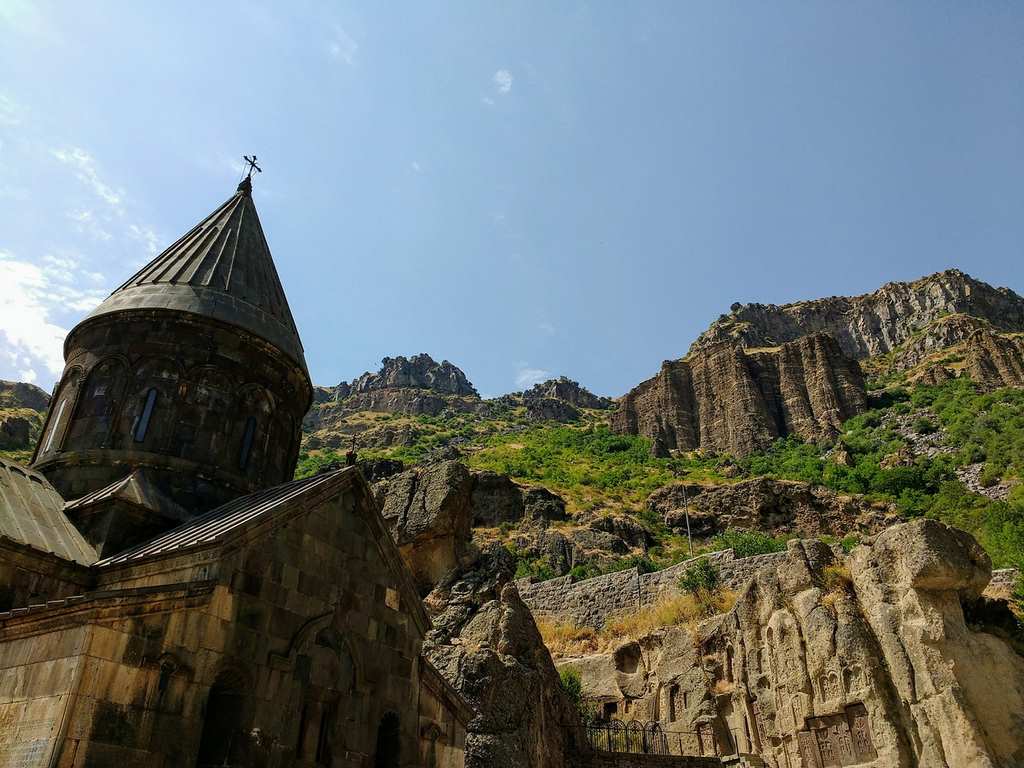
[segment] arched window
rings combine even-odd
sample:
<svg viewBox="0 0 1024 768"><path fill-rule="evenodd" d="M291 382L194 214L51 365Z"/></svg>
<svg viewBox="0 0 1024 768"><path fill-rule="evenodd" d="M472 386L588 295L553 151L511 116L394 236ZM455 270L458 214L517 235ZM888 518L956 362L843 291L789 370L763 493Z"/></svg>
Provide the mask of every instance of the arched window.
<svg viewBox="0 0 1024 768"><path fill-rule="evenodd" d="M55 417L52 420L43 451L43 453L49 452L52 448L54 437L62 421L67 404L67 398L64 398L61 402Z"/></svg>
<svg viewBox="0 0 1024 768"><path fill-rule="evenodd" d="M247 469L252 450L253 443L256 431L256 420L255 416L249 416L245 425L239 458L239 468L243 471Z"/></svg>
<svg viewBox="0 0 1024 768"><path fill-rule="evenodd" d="M142 410L133 430L133 438L135 442L144 442L146 435L158 395L158 390L155 388L150 388L146 393Z"/></svg>
<svg viewBox="0 0 1024 768"><path fill-rule="evenodd" d="M89 374L83 392L76 407L68 435L67 444L70 449L96 448L106 446L110 440L113 421L118 413L124 385L124 365L118 360L108 360L97 365Z"/></svg>
<svg viewBox="0 0 1024 768"><path fill-rule="evenodd" d="M374 768L400 768L400 722L397 714L389 711L382 719L378 728L374 764Z"/></svg>

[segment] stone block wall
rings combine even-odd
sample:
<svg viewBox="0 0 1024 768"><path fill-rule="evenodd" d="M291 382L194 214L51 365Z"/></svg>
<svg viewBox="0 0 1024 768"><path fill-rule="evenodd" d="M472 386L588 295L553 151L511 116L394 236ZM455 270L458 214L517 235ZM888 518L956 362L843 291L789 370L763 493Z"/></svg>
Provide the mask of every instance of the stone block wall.
<svg viewBox="0 0 1024 768"><path fill-rule="evenodd" d="M610 616L639 609L653 604L663 597L678 594L678 580L692 564L700 560L706 560L713 563L724 585L736 590L761 568L779 562L787 556L785 552L737 558L732 550L705 554L653 573L641 574L637 568L603 575L574 583L569 575L533 584L525 578L516 583L521 597L532 612L581 626L602 627Z"/></svg>

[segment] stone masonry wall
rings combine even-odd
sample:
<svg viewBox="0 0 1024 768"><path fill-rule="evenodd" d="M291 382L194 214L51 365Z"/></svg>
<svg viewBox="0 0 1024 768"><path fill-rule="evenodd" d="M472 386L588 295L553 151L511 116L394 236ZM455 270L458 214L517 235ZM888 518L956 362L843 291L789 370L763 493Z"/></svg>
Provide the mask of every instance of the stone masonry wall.
<svg viewBox="0 0 1024 768"><path fill-rule="evenodd" d="M651 605L663 597L678 593L677 582L690 565L704 558L714 565L723 583L733 589L738 588L762 567L785 559L785 552L738 558L731 549L699 556L653 573L641 574L637 568L603 575L574 583L569 575L535 583L525 579L516 583L524 603L536 614L541 614L580 626L602 627L610 616Z"/></svg>

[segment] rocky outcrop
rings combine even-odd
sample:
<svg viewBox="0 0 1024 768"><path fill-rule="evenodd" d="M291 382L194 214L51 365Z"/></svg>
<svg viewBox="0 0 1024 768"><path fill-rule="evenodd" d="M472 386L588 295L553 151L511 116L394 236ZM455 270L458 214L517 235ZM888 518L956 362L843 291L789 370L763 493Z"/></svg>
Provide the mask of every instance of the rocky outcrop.
<svg viewBox="0 0 1024 768"><path fill-rule="evenodd" d="M995 288L956 269L951 269L910 282L890 282L872 293L851 297L832 297L784 305L734 304L729 314L721 316L695 341L691 351L726 341L750 348L777 346L811 333L827 333L835 338L845 353L858 359L889 352L910 339L914 332L947 315L960 313L987 321L1001 331L1024 332L1024 298L1007 288Z"/></svg>
<svg viewBox="0 0 1024 768"><path fill-rule="evenodd" d="M999 335L986 330L979 330L968 339L966 347L966 373L974 381L986 389L993 389L1001 387L1024 387L1024 335Z"/></svg>
<svg viewBox="0 0 1024 768"><path fill-rule="evenodd" d="M399 356L394 358L386 357L382 360L382 366L376 373L366 372L349 385L343 383L338 386L342 390L348 388L348 395L367 393L375 390L394 389L421 389L444 395L454 395L478 397L478 393L462 371L447 360L437 363L429 354L419 354L409 358Z"/></svg>
<svg viewBox="0 0 1024 768"><path fill-rule="evenodd" d="M563 376L556 379L551 379L535 385L522 393L522 398L528 402L532 400L547 399L559 400L577 408L590 409L607 409L615 405L613 400L595 395L575 381Z"/></svg>
<svg viewBox="0 0 1024 768"><path fill-rule="evenodd" d="M831 337L821 334L804 337L773 350L746 351L734 343L718 343L696 349L682 361L666 361L658 375L639 385L621 399L618 409L611 415L610 424L616 432L641 435L651 439L655 455L667 455L670 450L694 450L743 456L763 448L779 437L794 435L805 440L819 441L837 436L842 422L868 408L863 378L858 363L844 355Z"/></svg>
<svg viewBox="0 0 1024 768"><path fill-rule="evenodd" d="M22 416L10 414L0 414L0 450L24 450L32 446L32 434L35 426L32 421Z"/></svg>
<svg viewBox="0 0 1024 768"><path fill-rule="evenodd" d="M425 594L446 575L465 561L471 536L472 515L470 505L473 480L468 470L458 461L448 461L427 467L408 470L380 481L373 487L377 502L404 559L412 572L418 588Z"/></svg>
<svg viewBox="0 0 1024 768"><path fill-rule="evenodd" d="M847 558L818 541L791 541L785 558L759 570L743 588L733 609L692 629L672 628L627 641L611 654L559 661L581 670L586 694L640 719L655 719L684 736L686 749L717 747L722 753L752 753L772 767L870 764L879 768L914 765L938 768L1020 765L1024 758L1024 659L986 623L1001 611L980 595L992 574L988 556L969 535L927 519L891 527Z"/></svg>
<svg viewBox="0 0 1024 768"><path fill-rule="evenodd" d="M17 408L24 408L39 412L45 412L49 405L50 397L46 392L37 386L29 383L0 380L0 409Z"/></svg>
<svg viewBox="0 0 1024 768"><path fill-rule="evenodd" d="M494 546L464 571L444 581L424 600L434 626L424 646L424 654L479 713L468 726L465 768L567 768L581 745L576 745L579 717L562 690L557 673L530 612L519 597L512 579L516 563L503 547Z"/></svg>
<svg viewBox="0 0 1024 768"><path fill-rule="evenodd" d="M517 523L526 518L541 520L562 520L566 518L565 502L561 497L542 487L524 487L512 481L508 476L489 471L474 472L471 499L473 526L496 526L505 523Z"/></svg>
<svg viewBox="0 0 1024 768"><path fill-rule="evenodd" d="M794 534L805 537L828 536L841 537L851 533L874 534L900 519L894 504L883 502L870 502L858 495L839 494L827 488L802 482L770 479L762 477L727 485L673 484L658 489L648 497L647 506L677 533L685 533L688 509L691 534L700 538L708 537L733 527L761 531L777 536Z"/></svg>

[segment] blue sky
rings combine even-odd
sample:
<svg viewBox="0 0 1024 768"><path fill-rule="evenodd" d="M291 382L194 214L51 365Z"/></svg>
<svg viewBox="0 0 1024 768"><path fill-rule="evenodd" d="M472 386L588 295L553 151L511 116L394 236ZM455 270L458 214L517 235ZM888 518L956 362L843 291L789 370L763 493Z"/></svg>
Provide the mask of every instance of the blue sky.
<svg viewBox="0 0 1024 768"><path fill-rule="evenodd" d="M425 352L460 365L484 395L498 394L562 373L603 394L618 395L654 373L662 360L683 355L694 337L734 301L775 302L871 290L883 283L955 266L989 282L1024 291L1024 4L1004 2L664 2L266 3L262 2L0 2L0 378L32 378L48 389L60 371L62 335L118 283L233 192L241 153L257 153L266 171L256 182L256 201L317 382L328 385L377 367L381 356Z"/></svg>

